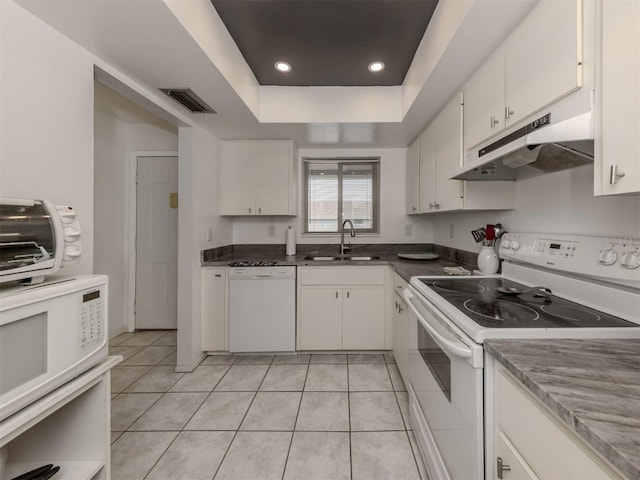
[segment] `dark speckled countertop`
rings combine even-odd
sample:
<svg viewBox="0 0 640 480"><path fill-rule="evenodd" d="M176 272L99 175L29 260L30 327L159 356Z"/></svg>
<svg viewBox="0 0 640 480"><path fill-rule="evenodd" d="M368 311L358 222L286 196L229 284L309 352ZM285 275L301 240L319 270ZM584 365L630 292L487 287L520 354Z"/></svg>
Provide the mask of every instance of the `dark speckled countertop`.
<svg viewBox="0 0 640 480"><path fill-rule="evenodd" d="M486 340L483 347L562 420L566 425L629 478L636 480L640 478L640 339L536 340L510 340Z"/></svg>
<svg viewBox="0 0 640 480"><path fill-rule="evenodd" d="M339 251L339 245L298 245L298 254L294 256L285 256L284 251L284 246L272 245L238 245L217 252L213 255L203 252L201 266L226 266L235 261L275 261L279 265L312 266L379 265L389 265L408 282L412 276L423 275L435 276L439 275L446 276L443 267L463 266L471 272L475 267L476 253L464 251L428 244L417 244L413 245L401 244L370 244L368 245L355 245L349 255L368 255L380 257L376 260L358 261L347 260L315 261L306 259L307 256L336 255ZM406 260L397 256L397 252L434 252L440 255L439 259L431 260Z"/></svg>

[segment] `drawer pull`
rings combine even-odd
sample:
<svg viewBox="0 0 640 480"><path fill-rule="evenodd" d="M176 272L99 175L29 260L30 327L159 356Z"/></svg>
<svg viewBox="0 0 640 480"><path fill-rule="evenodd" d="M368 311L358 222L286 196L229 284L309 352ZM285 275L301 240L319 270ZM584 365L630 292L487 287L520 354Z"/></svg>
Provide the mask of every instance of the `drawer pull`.
<svg viewBox="0 0 640 480"><path fill-rule="evenodd" d="M511 469L512 468L508 465L503 463L503 459L501 457L497 457L497 475L498 479L503 479L503 472L506 471L510 471Z"/></svg>

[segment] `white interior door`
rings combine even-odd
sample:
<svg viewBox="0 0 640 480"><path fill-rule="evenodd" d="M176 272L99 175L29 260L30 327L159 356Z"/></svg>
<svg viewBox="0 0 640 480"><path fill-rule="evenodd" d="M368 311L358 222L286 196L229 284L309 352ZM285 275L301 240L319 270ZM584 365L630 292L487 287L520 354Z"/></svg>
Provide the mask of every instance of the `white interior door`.
<svg viewBox="0 0 640 480"><path fill-rule="evenodd" d="M173 193L177 203L178 179L178 157L139 157L137 164L136 248L136 294L135 323L136 329L177 329L177 269L178 213L177 204L172 204L171 197Z"/></svg>

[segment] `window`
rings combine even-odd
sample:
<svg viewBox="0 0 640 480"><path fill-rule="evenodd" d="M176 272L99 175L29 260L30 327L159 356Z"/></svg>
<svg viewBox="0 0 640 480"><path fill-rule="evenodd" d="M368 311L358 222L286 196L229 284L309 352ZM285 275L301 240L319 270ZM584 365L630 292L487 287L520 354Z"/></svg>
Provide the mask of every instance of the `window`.
<svg viewBox="0 0 640 480"><path fill-rule="evenodd" d="M379 159L304 159L305 185L305 233L339 233L344 220L351 220L357 233L379 233Z"/></svg>

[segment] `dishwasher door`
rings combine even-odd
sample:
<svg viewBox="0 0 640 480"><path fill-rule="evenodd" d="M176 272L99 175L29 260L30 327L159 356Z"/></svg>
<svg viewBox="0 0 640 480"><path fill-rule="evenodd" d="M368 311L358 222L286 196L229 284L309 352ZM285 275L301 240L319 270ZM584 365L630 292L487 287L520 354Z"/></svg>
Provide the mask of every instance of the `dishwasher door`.
<svg viewBox="0 0 640 480"><path fill-rule="evenodd" d="M295 352L296 279L296 268L292 266L283 267L255 267L233 268L229 270L229 348L230 352L238 353Z"/></svg>

